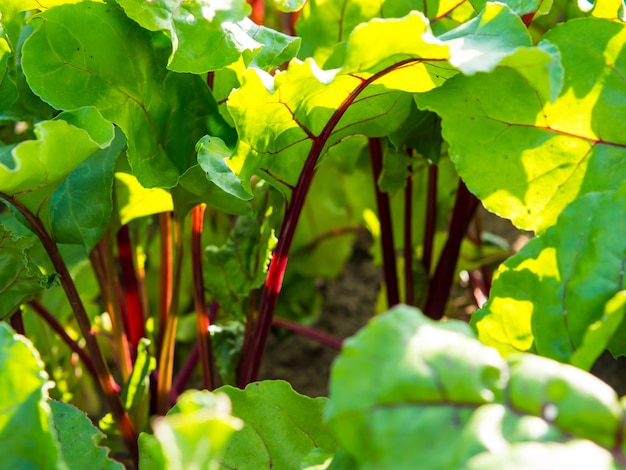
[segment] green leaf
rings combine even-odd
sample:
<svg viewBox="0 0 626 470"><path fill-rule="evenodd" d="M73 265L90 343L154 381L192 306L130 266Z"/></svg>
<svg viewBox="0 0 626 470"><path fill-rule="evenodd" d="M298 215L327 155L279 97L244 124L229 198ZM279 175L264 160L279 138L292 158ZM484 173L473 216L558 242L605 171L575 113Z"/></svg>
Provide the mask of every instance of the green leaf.
<svg viewBox="0 0 626 470"><path fill-rule="evenodd" d="M24 237L19 237L7 229L4 225L0 225L0 318L15 313L21 304L30 300L45 286L46 278L35 264L30 260L29 253L32 247L32 241Z"/></svg>
<svg viewBox="0 0 626 470"><path fill-rule="evenodd" d="M590 370L595 361L606 348L610 349L614 355L626 355L626 349L622 348L612 348L609 341L613 338L620 339L624 337L618 333L618 328L623 321L626 313L626 291L621 290L606 303L602 318L591 324L585 332L580 346L572 355L570 359L570 363L584 370Z"/></svg>
<svg viewBox="0 0 626 470"><path fill-rule="evenodd" d="M342 448L356 460L355 468L379 468L412 469L417 461L427 469L490 468L507 468L522 469L561 467L565 461L566 468L623 468L620 451L612 453L623 445L621 427L624 411L614 391L606 384L580 369L530 354L517 354L505 362L495 351L476 340L466 324L458 321L433 322L411 307L399 306L373 320L355 336L347 341L331 372L330 393L325 415Z"/></svg>
<svg viewBox="0 0 626 470"><path fill-rule="evenodd" d="M48 390L51 386L38 353L29 341L13 332L6 323L0 322L0 329L0 390L0 441L3 445L2 465L8 468L67 469L62 457L48 400Z"/></svg>
<svg viewBox="0 0 626 470"><path fill-rule="evenodd" d="M304 6L296 26L298 34L303 39L299 58L313 57L319 64L324 64L336 46L345 42L357 26L375 18L401 18L415 10L422 12L429 19L440 18L455 15L455 11L460 13L460 19L464 21L475 14L469 2L454 0L423 0L419 1L393 0L382 1L378 0L309 0ZM409 37L404 37L400 42L404 43L415 34L411 33ZM433 24L434 27L440 27L440 24ZM385 38L377 37L381 40L385 42Z"/></svg>
<svg viewBox="0 0 626 470"><path fill-rule="evenodd" d="M201 203L205 203L210 206L218 210L229 214L250 216L253 211L248 201L233 195L225 191L214 182L207 180L207 173L198 165L194 165L181 177L177 186L171 190L174 205L181 214L186 214L195 206ZM247 195L246 200L251 197L245 193ZM230 182L236 183L234 179ZM222 178L222 184L225 178Z"/></svg>
<svg viewBox="0 0 626 470"><path fill-rule="evenodd" d="M87 415L75 407L66 403L50 400L49 402L52 412L55 427L58 432L63 458L70 468L96 468L105 470L124 469L124 465L109 458L108 454L109 450L99 445L104 436L98 429L94 427Z"/></svg>
<svg viewBox="0 0 626 470"><path fill-rule="evenodd" d="M35 134L38 140L22 142L11 149L10 159L5 159L0 166L0 191L16 200L32 212L38 214L46 226L49 226L49 211L45 208L51 195L62 181L81 163L100 148L99 144L92 139L86 130L74 126L62 120L38 122L35 126ZM113 127L100 117L95 126L100 129L96 134L101 135L102 127ZM63 165L59 165L59 155L63 155Z"/></svg>
<svg viewBox="0 0 626 470"><path fill-rule="evenodd" d="M189 391L181 395L177 403L165 416L154 421L154 437L143 433L139 436L140 468L165 468L173 470L195 468L217 469L222 455L232 434L242 428L242 422L231 415L228 397L222 393L213 393L206 391Z"/></svg>
<svg viewBox="0 0 626 470"><path fill-rule="evenodd" d="M212 245L206 247L203 262L205 289L214 295L220 306L228 312L235 313L236 318L243 314L240 310L241 303L245 302L250 291L263 285L271 251L275 243L273 231L267 222L261 224L256 220L250 217L238 217L225 245L219 247Z"/></svg>
<svg viewBox="0 0 626 470"><path fill-rule="evenodd" d="M505 5L498 3L487 3L484 10L480 12L477 17L438 37L449 45L451 54L450 63L458 68L467 75L491 70L504 58L510 55L519 48L531 46L531 39L526 27L518 15L514 13ZM493 36L498 37L498 41L493 40Z"/></svg>
<svg viewBox="0 0 626 470"><path fill-rule="evenodd" d="M444 137L450 144L450 153L461 176L470 190L480 198L488 209L511 220L520 228L540 231L553 224L566 205L575 198L589 192L616 189L621 183L626 170L624 122L613 117L624 113L624 104L620 98L626 91L623 77L626 73L626 66L620 58L626 43L626 24L589 18L571 21L556 27L544 37L544 41L537 50L520 51L520 56L491 73L451 79L441 88L419 98L419 104L442 115ZM562 56L563 84L557 87L559 72L548 60L555 45ZM557 99L551 91L560 90Z"/></svg>
<svg viewBox="0 0 626 470"><path fill-rule="evenodd" d="M242 419L245 424L242 430L234 435L228 446L221 464L227 468L252 468L261 470L267 468L301 468L300 463L314 448L326 452L335 451L336 443L325 428L322 421L322 411L326 402L325 398L310 398L296 393L286 381L264 381L248 385L244 390L228 386L222 387L218 390L228 395L231 401L233 415Z"/></svg>
<svg viewBox="0 0 626 470"><path fill-rule="evenodd" d="M285 192L296 183L308 154L313 151L323 156L328 149L348 136L362 134L372 137L384 136L396 130L406 121L411 105L411 93L427 91L442 83L446 77L457 72L445 62L449 54L446 46L432 43L434 39L422 15L415 13L398 20L374 20L357 28L350 37L344 65L340 70L322 71L313 60L290 62L288 69L273 76L257 70L250 70L244 75L241 87L230 95L228 106L240 136L238 149L231 168L242 168L236 172L242 181L247 181L256 173Z"/></svg>
<svg viewBox="0 0 626 470"><path fill-rule="evenodd" d="M156 359L150 355L148 348L151 342L145 338L141 338L137 350L137 354L131 375L123 391L123 399L124 407L128 412L132 421L135 430L143 430L147 425L149 416L150 396L150 375L156 367Z"/></svg>
<svg viewBox="0 0 626 470"><path fill-rule="evenodd" d="M195 163L194 144L209 131L208 127L221 123L216 104L201 77L187 74L174 74L165 70L168 48L159 46L159 36L141 28L114 5L84 2L79 4L56 7L38 15L39 25L24 44L22 61L27 79L34 92L56 108L70 110L94 105L105 118L117 124L124 132L128 141L128 159L135 175L144 187L174 187L180 176ZM107 47L102 47L102 40L107 37Z"/></svg>
<svg viewBox="0 0 626 470"><path fill-rule="evenodd" d="M241 181L227 164L226 160L232 155L232 151L227 147L223 140L217 137L204 136L196 145L196 150L198 153L198 162L202 168L207 174L208 179L226 192L234 196L244 200L249 200L253 196L243 186Z"/></svg>
<svg viewBox="0 0 626 470"><path fill-rule="evenodd" d="M301 40L299 37L292 37L270 28L260 25L255 24L252 20L246 18L238 24L243 30L257 41L263 44L263 48L255 55L248 65L269 71L281 66L296 56L300 48Z"/></svg>
<svg viewBox="0 0 626 470"><path fill-rule="evenodd" d="M112 211L112 198L113 178L115 163L125 144L125 139L121 131L117 131L115 139L110 146L93 154L72 171L52 195L50 201L50 212L52 231L56 240L61 243L72 243L81 244L88 253L102 237L109 221Z"/></svg>
<svg viewBox="0 0 626 470"><path fill-rule="evenodd" d="M622 235L626 229L626 184L620 190L588 194L577 199L566 208L556 224L524 246L520 252L505 262L499 269L493 284L489 300L482 310L474 314L472 321L482 341L496 347L503 353L508 354L515 351L532 351L565 362L574 361L579 365L590 365L605 347L618 319L612 317L621 313L606 311L607 303L624 288L623 271L626 260L626 240ZM598 327L598 323L610 322L597 334L590 333Z"/></svg>
<svg viewBox="0 0 626 470"><path fill-rule="evenodd" d="M170 37L173 49L167 67L178 72L202 73L222 68L236 62L242 55L247 63L264 46L242 27L241 23L250 13L250 7L245 0L235 0L227 2L215 2L200 0L182 2L175 0L159 0L155 2L145 2L141 0L121 0L117 2L124 8L126 14L146 29L153 31L166 31Z"/></svg>

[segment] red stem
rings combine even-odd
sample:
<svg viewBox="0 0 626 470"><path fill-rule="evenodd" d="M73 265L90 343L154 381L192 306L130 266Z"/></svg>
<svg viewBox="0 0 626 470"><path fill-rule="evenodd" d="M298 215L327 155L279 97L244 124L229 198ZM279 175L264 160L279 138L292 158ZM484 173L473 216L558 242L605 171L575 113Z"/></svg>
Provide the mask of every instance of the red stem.
<svg viewBox="0 0 626 470"><path fill-rule="evenodd" d="M64 328L48 309L47 309L36 299L29 302L28 304L59 336L69 347L72 351L76 353L84 364L86 368L96 380L98 375L92 360L83 349L79 346L77 342L68 335Z"/></svg>
<svg viewBox="0 0 626 470"><path fill-rule="evenodd" d="M117 239L120 267L120 272L126 305L126 320L125 325L127 329L128 338L133 356L136 354L137 349L140 339L146 336L145 329L145 321L143 307L141 300L138 280L134 262L134 254L131 242L129 229L128 225L123 225L117 233Z"/></svg>
<svg viewBox="0 0 626 470"><path fill-rule="evenodd" d="M274 317L271 324L275 327L283 328L293 332L310 338L320 343L337 350L341 350L343 342L343 340L323 332L283 318Z"/></svg>
<svg viewBox="0 0 626 470"><path fill-rule="evenodd" d="M318 136L311 135L313 143L294 191L283 221L278 242L270 264L257 319L249 344L244 344L238 379L238 385L243 388L257 377L270 328L279 293L281 289L289 251L299 217L315 173L315 168L329 138L339 121L356 98L374 81L396 69L412 63L419 62L424 59L406 59L383 70L362 81L345 99L334 113Z"/></svg>
<svg viewBox="0 0 626 470"><path fill-rule="evenodd" d="M204 289L203 270L202 235L204 215L206 204L201 204L194 207L191 214L192 223L191 236L191 249L195 305L198 335L198 341L203 377L203 384L205 389L210 390L214 389L213 362L211 344L211 340L209 330L210 322L207 312Z"/></svg>
<svg viewBox="0 0 626 470"><path fill-rule="evenodd" d="M369 146L370 159L373 173L374 185L378 215L380 220L382 253L383 259L383 268L387 299L388 306L389 308L400 303L400 299L398 285L396 259L393 235L393 230L390 206L388 194L380 191L378 184L379 179L382 173L382 168L383 158L381 140L378 138L370 138L368 142Z"/></svg>
<svg viewBox="0 0 626 470"><path fill-rule="evenodd" d="M22 310L18 306L18 308L9 318L9 322L11 326L15 331L18 334L25 336L25 328L24 326Z"/></svg>
<svg viewBox="0 0 626 470"><path fill-rule="evenodd" d="M478 200L467 188L463 182L459 181L458 188L447 240L438 262L430 287L424 309L424 313L432 319L442 319L448 299L460 250L461 243L465 235L470 222L478 206Z"/></svg>

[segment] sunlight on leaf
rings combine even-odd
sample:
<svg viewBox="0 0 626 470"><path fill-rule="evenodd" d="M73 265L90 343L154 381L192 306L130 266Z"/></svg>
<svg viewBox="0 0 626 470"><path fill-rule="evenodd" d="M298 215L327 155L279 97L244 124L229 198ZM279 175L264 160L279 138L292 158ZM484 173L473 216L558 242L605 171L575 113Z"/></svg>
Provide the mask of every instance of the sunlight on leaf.
<svg viewBox="0 0 626 470"><path fill-rule="evenodd" d="M626 229L626 184L618 192L591 193L579 198L567 207L555 225L525 245L521 251L503 264L494 280L489 300L482 309L473 315L472 322L483 341L496 347L503 353L532 350L542 355L566 362L574 361L578 365L590 366L605 348L620 321L623 311L607 311L611 304L606 304L623 289L623 272L626 261L626 240L622 235Z"/></svg>
<svg viewBox="0 0 626 470"><path fill-rule="evenodd" d="M534 62L529 61L530 57L507 60L491 74L481 74L471 77L458 76L448 81L446 85L420 98L418 104L442 115L444 137L450 144L450 152L460 174L470 190L480 198L488 209L511 220L519 228L541 231L552 225L568 203L586 193L617 188L622 181L626 166L626 144L623 120L611 118L625 113L626 106L621 98L626 91L623 77L626 73L625 63L621 58L626 47L626 25L610 21L589 18L569 22L558 26L545 36L544 41L536 50ZM546 65L545 54L557 46L562 57L563 85L558 87L559 71ZM577 40L584 35L593 35L594 41ZM557 97L547 90L561 90Z"/></svg>
<svg viewBox="0 0 626 470"><path fill-rule="evenodd" d="M150 189L144 188L139 182L136 177L128 173L116 172L114 180L115 194L115 205L118 217L121 225L125 225L132 220L149 215L172 211L173 207L172 197L170 193L164 190L156 188Z"/></svg>

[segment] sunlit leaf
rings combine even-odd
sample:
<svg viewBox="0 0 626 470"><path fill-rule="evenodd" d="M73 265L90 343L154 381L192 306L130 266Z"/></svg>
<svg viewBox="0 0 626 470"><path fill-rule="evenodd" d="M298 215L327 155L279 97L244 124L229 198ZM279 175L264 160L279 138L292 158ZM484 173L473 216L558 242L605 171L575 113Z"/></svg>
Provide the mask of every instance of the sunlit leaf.
<svg viewBox="0 0 626 470"><path fill-rule="evenodd" d="M558 26L545 36L544 44L522 62L513 61L491 74L479 74L473 77L455 77L440 89L420 98L418 104L439 113L442 117L444 138L450 143L450 154L469 189L479 197L488 209L511 220L520 228L540 231L553 224L565 206L575 198L588 192L616 189L621 183L626 172L626 146L624 122L615 118L626 111L624 102L626 65L622 59L626 43L626 24L590 18L567 22ZM563 85L555 88L557 70L553 70L540 51L557 46L562 57ZM549 93L550 89L560 90L557 97Z"/></svg>
<svg viewBox="0 0 626 470"><path fill-rule="evenodd" d="M50 212L46 209L48 200L59 185L73 170L102 146L93 140L86 130L74 126L62 120L38 122L35 127L36 140L22 142L11 149L0 164L0 191L16 200L32 212L39 214L45 225L49 224ZM113 138L111 125L99 117L98 127L108 127ZM63 165L59 165L59 155L64 155Z"/></svg>
<svg viewBox="0 0 626 470"><path fill-rule="evenodd" d="M489 300L480 312L475 313L472 319L482 341L496 347L502 352L508 354L514 351L532 351L565 362L573 360L579 365L591 365L606 346L620 319L610 319L611 315L623 315L623 311L611 313L606 311L607 303L624 288L624 266L626 262L626 240L622 235L626 229L626 185L616 192L591 193L577 199L566 208L556 224L524 246L521 251L502 265L493 284ZM590 335L589 330L598 328L597 322L610 322L603 334Z"/></svg>

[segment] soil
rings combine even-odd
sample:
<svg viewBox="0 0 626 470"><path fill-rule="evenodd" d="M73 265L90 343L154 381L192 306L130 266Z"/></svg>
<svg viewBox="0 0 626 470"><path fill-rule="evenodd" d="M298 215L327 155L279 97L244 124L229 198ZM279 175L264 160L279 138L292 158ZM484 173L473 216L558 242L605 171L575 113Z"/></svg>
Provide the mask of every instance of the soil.
<svg viewBox="0 0 626 470"><path fill-rule="evenodd" d="M371 241L367 235L358 237L351 257L344 272L337 280L322 282L319 287L323 297L322 313L315 327L339 338L347 338L357 332L374 314L374 308L382 278L381 268L373 265L368 251ZM259 379L284 379L291 383L297 392L313 397L328 395L328 379L332 363L338 352L313 340L294 334L285 336L283 332L271 331ZM626 394L626 358L614 359L609 353L605 353L598 360L591 371L614 388L620 396ZM483 229L506 239L514 251L518 251L533 235L521 232L508 221L482 210L480 211ZM453 287L447 315L455 318L468 319L476 308L472 295L460 279Z"/></svg>

